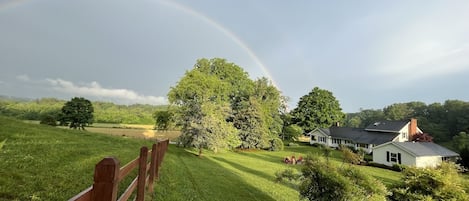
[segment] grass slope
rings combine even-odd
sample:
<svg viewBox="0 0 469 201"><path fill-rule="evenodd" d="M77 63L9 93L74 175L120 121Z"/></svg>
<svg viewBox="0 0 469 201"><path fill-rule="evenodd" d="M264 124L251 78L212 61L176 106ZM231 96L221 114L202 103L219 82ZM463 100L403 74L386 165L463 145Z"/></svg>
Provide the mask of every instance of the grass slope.
<svg viewBox="0 0 469 201"><path fill-rule="evenodd" d="M141 146L146 145L151 145L151 141L139 139L129 139L101 134L90 133L85 131L78 131L54 128L42 125L34 125L0 116L0 142L6 140L0 152L0 200L66 200L93 184L94 165L104 157L115 156L120 160L122 165L137 157Z"/></svg>
<svg viewBox="0 0 469 201"><path fill-rule="evenodd" d="M310 153L319 153L320 149L310 146L286 147L286 151L274 152L263 151L245 152L230 152L218 154L208 153L202 158L197 157L194 152L189 149L178 148L171 146L164 160L159 180L155 188L155 194L156 200L166 201L177 200L234 200L242 200L246 201L255 200L263 201L276 200L299 200L299 194L294 185L287 182L275 182L275 172L289 168L301 169L301 165L289 165L282 163L282 159L287 156L304 156ZM394 183L399 179L400 173L372 167L358 166L369 174L382 181L387 185ZM340 152L334 150L330 161L338 165L342 165Z"/></svg>

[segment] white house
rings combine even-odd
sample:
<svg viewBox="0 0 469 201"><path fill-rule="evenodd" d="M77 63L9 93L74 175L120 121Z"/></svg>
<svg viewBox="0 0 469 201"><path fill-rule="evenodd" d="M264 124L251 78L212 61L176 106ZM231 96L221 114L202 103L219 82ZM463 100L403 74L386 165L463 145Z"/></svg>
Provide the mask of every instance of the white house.
<svg viewBox="0 0 469 201"><path fill-rule="evenodd" d="M340 145L351 146L357 149L362 149L369 153L373 152L373 147L384 143L393 141L398 142L403 142L411 140L413 135L423 132L418 128L416 119L411 119L407 121L378 121L371 124L365 128L359 128L339 127L335 126L328 128L319 128L310 132L310 144L322 144L327 146L336 148Z"/></svg>
<svg viewBox="0 0 469 201"><path fill-rule="evenodd" d="M373 162L383 164L389 166L396 164L401 164L409 166L422 167L434 167L438 165L443 161L450 160L454 161L460 155L437 144L430 142L392 142L388 142L377 146L373 148Z"/></svg>

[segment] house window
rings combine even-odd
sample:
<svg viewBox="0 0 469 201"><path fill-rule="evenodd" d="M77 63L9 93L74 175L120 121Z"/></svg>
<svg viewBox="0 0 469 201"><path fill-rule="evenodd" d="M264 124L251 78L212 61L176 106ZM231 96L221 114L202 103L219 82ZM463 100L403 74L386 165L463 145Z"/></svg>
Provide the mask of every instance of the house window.
<svg viewBox="0 0 469 201"><path fill-rule="evenodd" d="M367 149L369 148L369 145L367 144L361 144L360 142L359 147Z"/></svg>
<svg viewBox="0 0 469 201"><path fill-rule="evenodd" d="M333 138L332 141L333 144L341 144L341 139L337 139Z"/></svg>
<svg viewBox="0 0 469 201"><path fill-rule="evenodd" d="M319 137L319 142L327 143L326 142L326 137Z"/></svg>
<svg viewBox="0 0 469 201"><path fill-rule="evenodd" d="M386 154L386 158L387 162L392 162L396 163L401 164L401 154L399 153L394 153L387 151Z"/></svg>
<svg viewBox="0 0 469 201"><path fill-rule="evenodd" d="M397 162L397 154L395 153L390 153L390 161L393 162Z"/></svg>
<svg viewBox="0 0 469 201"><path fill-rule="evenodd" d="M408 137L408 136L407 132L403 132L403 134L402 132L403 138L407 139Z"/></svg>

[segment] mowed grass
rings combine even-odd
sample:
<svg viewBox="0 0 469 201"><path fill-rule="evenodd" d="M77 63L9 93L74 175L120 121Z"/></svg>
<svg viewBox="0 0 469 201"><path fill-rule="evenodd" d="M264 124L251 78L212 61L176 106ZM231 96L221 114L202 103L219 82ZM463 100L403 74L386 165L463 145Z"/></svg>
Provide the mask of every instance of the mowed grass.
<svg viewBox="0 0 469 201"><path fill-rule="evenodd" d="M214 153L206 153L203 157L199 158L193 150L170 146L170 150L165 157L161 171L160 179L156 185L154 196L156 200L166 201L167 200L199 200L203 201L216 200L241 200L245 201L256 200L262 201L275 200L299 200L299 194L295 185L289 182L275 182L275 173L284 169L293 168L299 171L302 165L288 165L283 163L282 159L287 156L305 156L309 153L314 154L321 153L317 147L308 146L286 147L285 151L275 152L261 151ZM361 166L357 166L367 173L380 180L386 185L390 185L396 183L400 177L401 173L379 168ZM338 165L349 165L343 164L340 152L334 150L330 161Z"/></svg>
<svg viewBox="0 0 469 201"><path fill-rule="evenodd" d="M0 141L7 140L0 151L0 200L66 200L92 185L95 164L105 157L114 156L118 158L123 165L137 157L141 146L150 146L153 142L149 140L119 137L82 131L55 128L47 126L31 124L3 117L0 117ZM124 182L129 182L130 178Z"/></svg>
<svg viewBox="0 0 469 201"><path fill-rule="evenodd" d="M0 152L0 200L66 200L90 186L93 181L93 173L95 164L105 156L115 156L120 160L122 165L137 157L139 148L144 145L151 145L153 141L140 139L98 134L85 131L76 131L26 123L6 118L0 117L0 141L7 140ZM263 151L231 152L217 153L205 152L203 157L196 156L196 152L191 149L179 148L171 144L163 162L159 180L155 186L154 200L245 200L299 200L299 195L295 185L288 182L275 182L275 172L290 168L300 170L302 165L288 165L281 162L285 156L305 157L309 153L317 154L321 152L318 148L306 145L286 147L285 151L275 152ZM378 168L358 166L371 175L382 181L387 185L394 183L399 179L400 173ZM337 151L333 151L330 161L338 165L349 165L342 163L341 154ZM126 187L130 179L119 185L121 190Z"/></svg>

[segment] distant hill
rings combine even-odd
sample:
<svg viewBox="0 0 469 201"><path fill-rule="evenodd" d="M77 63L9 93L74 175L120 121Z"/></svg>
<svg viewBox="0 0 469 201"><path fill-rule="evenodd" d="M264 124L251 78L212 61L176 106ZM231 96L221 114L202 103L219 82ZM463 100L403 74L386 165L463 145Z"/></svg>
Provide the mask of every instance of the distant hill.
<svg viewBox="0 0 469 201"><path fill-rule="evenodd" d="M168 105L161 105L157 106L145 104L123 105L119 105L109 102L92 101L92 103L95 111L94 116L96 123L114 123L137 124L154 124L155 122L153 115L154 111L167 110ZM33 99L12 97L0 95L0 115L12 117L24 120L40 120L42 115L58 113L67 100L62 100L55 98L49 98Z"/></svg>

